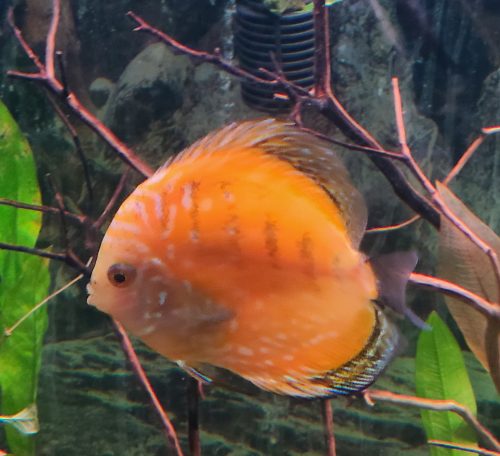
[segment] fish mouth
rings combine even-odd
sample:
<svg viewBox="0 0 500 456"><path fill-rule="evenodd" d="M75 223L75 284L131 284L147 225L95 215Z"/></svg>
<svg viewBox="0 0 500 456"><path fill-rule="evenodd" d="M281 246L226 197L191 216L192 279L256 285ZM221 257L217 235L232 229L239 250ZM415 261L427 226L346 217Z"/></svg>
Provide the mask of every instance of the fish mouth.
<svg viewBox="0 0 500 456"><path fill-rule="evenodd" d="M87 304L94 306L96 306L95 302L93 300L94 296L93 293L93 289L91 283L89 282L86 287L86 290L88 294L87 300Z"/></svg>

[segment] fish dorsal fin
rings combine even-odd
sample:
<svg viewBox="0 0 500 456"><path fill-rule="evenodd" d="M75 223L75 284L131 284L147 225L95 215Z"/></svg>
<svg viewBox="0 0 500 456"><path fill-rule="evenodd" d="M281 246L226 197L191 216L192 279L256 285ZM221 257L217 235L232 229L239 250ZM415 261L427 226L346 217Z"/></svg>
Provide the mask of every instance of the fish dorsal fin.
<svg viewBox="0 0 500 456"><path fill-rule="evenodd" d="M172 159L166 162L160 169L167 167L176 162L194 160L202 155L216 153L220 150L231 148L259 148L269 154L288 162L295 168L309 177L324 190L337 206L346 224L347 230L354 247L358 248L365 231L367 219L367 212L365 203L361 194L351 183L348 173L341 160L326 142L317 138L309 133L302 131L291 123L269 118L247 121L231 124L204 137Z"/></svg>

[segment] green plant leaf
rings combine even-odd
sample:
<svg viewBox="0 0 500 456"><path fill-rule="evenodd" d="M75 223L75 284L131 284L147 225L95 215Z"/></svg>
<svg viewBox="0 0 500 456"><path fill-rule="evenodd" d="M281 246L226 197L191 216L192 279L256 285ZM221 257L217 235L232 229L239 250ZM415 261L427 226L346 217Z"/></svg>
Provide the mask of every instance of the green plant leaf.
<svg viewBox="0 0 500 456"><path fill-rule="evenodd" d="M47 325L47 314L44 308L35 313L14 331L12 335L0 340L0 415L12 415L35 402L43 336ZM49 275L46 261L38 257L11 251L0 250L0 329L1 333L12 325L24 315L38 302L46 296L49 284ZM34 160L29 146L6 107L0 101L0 197L33 204L40 204L40 196ZM41 225L41 214L36 212L0 206L0 241L7 243L31 247L35 245ZM22 434L7 424L5 428L10 451L17 456L26 456L34 454L34 438Z"/></svg>
<svg viewBox="0 0 500 456"><path fill-rule="evenodd" d="M439 238L439 264L438 271L440 276L469 290L492 302L499 302L499 285L496 278L495 272L487 255L478 247L449 220L443 216L441 223ZM452 315L460 329L470 349L490 374L496 386L498 392L500 392L500 323L497 319L489 318L466 303L454 298L445 297L445 301ZM500 238L484 223L478 218L443 184L437 182L437 188L441 197L450 210L482 240L488 244L500 258Z"/></svg>
<svg viewBox="0 0 500 456"><path fill-rule="evenodd" d="M417 345L416 362L416 392L419 397L434 399L453 400L469 408L476 415L476 405L475 396L467 373L461 351L454 337L446 325L434 311L429 317L427 322L431 327L431 331L424 331L420 334ZM472 445L476 444L475 432L456 414L449 412L430 411L422 410L421 414L424 427L428 439L441 440ZM432 456L464 455L463 451L432 447L431 452Z"/></svg>

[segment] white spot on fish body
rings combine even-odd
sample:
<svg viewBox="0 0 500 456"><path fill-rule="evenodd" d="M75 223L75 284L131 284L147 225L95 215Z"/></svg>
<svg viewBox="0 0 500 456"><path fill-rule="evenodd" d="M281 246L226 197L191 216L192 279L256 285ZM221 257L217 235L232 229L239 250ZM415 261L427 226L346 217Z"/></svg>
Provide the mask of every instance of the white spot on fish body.
<svg viewBox="0 0 500 456"><path fill-rule="evenodd" d="M198 242L199 240L199 233L198 231L193 229L194 230L190 230L190 239L194 242Z"/></svg>
<svg viewBox="0 0 500 456"><path fill-rule="evenodd" d="M212 199L208 198L205 198L201 200L199 208L202 211L206 212L212 209L213 204Z"/></svg>
<svg viewBox="0 0 500 456"><path fill-rule="evenodd" d="M154 209L155 215L157 220L162 220L164 217L164 204L161 195L156 192L150 190L145 188L141 188L141 194L144 198L148 198L154 205Z"/></svg>
<svg viewBox="0 0 500 456"><path fill-rule="evenodd" d="M111 236L106 237L113 246L121 250L125 249L129 251L134 251L134 253L145 254L150 253L150 249L148 245L135 238L133 240L129 239L118 238ZM124 247L117 247L121 245Z"/></svg>
<svg viewBox="0 0 500 456"><path fill-rule="evenodd" d="M273 366L274 364L274 362L272 360L268 359L264 361L264 365L265 364L269 366Z"/></svg>
<svg viewBox="0 0 500 456"><path fill-rule="evenodd" d="M266 347L260 347L259 350L262 354L266 354L269 353L270 350Z"/></svg>
<svg viewBox="0 0 500 456"><path fill-rule="evenodd" d="M234 194L227 190L225 190L224 193L224 197L226 201L231 203L235 201L235 197Z"/></svg>
<svg viewBox="0 0 500 456"><path fill-rule="evenodd" d="M237 352L238 350L238 353L244 356L251 356L254 354L253 350L249 348L244 346L239 346Z"/></svg>
<svg viewBox="0 0 500 456"><path fill-rule="evenodd" d="M140 331L138 333L139 336L144 336L148 335L152 333L156 330L156 325L151 325L147 326Z"/></svg>
<svg viewBox="0 0 500 456"><path fill-rule="evenodd" d="M283 360L288 361L290 361L294 360L294 356L290 354L286 354L288 355L283 356Z"/></svg>
<svg viewBox="0 0 500 456"><path fill-rule="evenodd" d="M288 339L287 335L285 333L279 332L281 333L276 334L276 338L280 340L284 341Z"/></svg>
<svg viewBox="0 0 500 456"><path fill-rule="evenodd" d="M191 209L193 203L192 199L193 191L193 185L192 183L188 183L183 186L183 194L181 202L183 207L187 210Z"/></svg>
<svg viewBox="0 0 500 456"><path fill-rule="evenodd" d="M238 321L233 319L229 324L229 328L231 332L236 332L239 326L239 325Z"/></svg>
<svg viewBox="0 0 500 456"><path fill-rule="evenodd" d="M163 269L167 268L166 267L165 263L159 258L157 257L155 257L150 260L150 261L153 265L161 267Z"/></svg>
<svg viewBox="0 0 500 456"><path fill-rule="evenodd" d="M173 230L175 226L175 222L177 211L177 206L172 204L173 205L169 206L167 218L167 224L166 228L164 232L161 236L162 239L165 239L169 237Z"/></svg>
<svg viewBox="0 0 500 456"><path fill-rule="evenodd" d="M163 291L159 293L159 305L162 306L165 304L168 296L168 293L165 291Z"/></svg>
<svg viewBox="0 0 500 456"><path fill-rule="evenodd" d="M184 280L183 283L185 290L189 293L193 292L192 291L192 284L188 280Z"/></svg>
<svg viewBox="0 0 500 456"><path fill-rule="evenodd" d="M148 225L149 223L149 218L145 204L141 201L135 201L134 204L135 213L138 215L143 224Z"/></svg>
<svg viewBox="0 0 500 456"><path fill-rule="evenodd" d="M118 220L114 220L111 225L111 229L115 230L128 232L134 234L141 234L142 232L141 228L136 224L134 223L123 222Z"/></svg>
<svg viewBox="0 0 500 456"><path fill-rule="evenodd" d="M159 171L153 174L154 175L150 177L147 182L149 185L158 183L164 179L164 174L163 169L160 169Z"/></svg>
<svg viewBox="0 0 500 456"><path fill-rule="evenodd" d="M167 247L167 258L171 260L173 260L175 257L175 245L173 244L168 244Z"/></svg>

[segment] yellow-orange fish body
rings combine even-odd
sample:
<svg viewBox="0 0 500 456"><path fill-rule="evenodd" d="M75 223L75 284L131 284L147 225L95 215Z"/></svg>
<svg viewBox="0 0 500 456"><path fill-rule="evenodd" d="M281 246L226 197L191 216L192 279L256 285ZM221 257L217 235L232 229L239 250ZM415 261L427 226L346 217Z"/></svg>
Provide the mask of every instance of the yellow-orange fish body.
<svg viewBox="0 0 500 456"><path fill-rule="evenodd" d="M230 126L202 140L163 167L134 191L118 211L103 240L91 281L89 302L116 318L158 352L170 359L192 366L207 363L233 371L267 390L299 396L321 396L358 390L371 382L391 355L398 336L372 302L377 298L377 285L372 269L356 248L363 227L348 226L363 221L364 213L346 219L348 211L363 211L362 201L325 145L285 123L269 119ZM328 160L333 160L339 177L328 183ZM344 187L336 194L324 188L333 182Z"/></svg>

